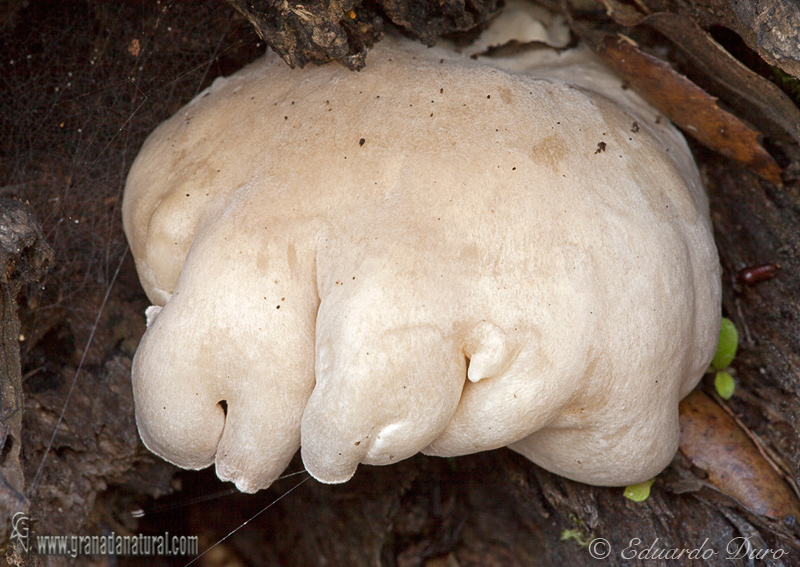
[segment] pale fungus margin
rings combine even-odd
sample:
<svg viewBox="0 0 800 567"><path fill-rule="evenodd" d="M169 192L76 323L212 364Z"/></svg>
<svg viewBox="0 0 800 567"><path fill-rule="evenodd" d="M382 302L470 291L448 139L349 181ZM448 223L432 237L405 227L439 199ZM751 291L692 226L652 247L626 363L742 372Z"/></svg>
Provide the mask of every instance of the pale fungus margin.
<svg viewBox="0 0 800 567"><path fill-rule="evenodd" d="M697 384L714 355L720 328L720 269L703 188L689 149L680 134L585 51L535 51L501 59L471 58L444 47L430 48L390 37L373 48L366 68L358 74L333 65L294 71L270 55L208 88L150 135L129 173L123 209L124 224L143 287L154 305L132 369L138 428L147 448L179 466L197 469L216 463L218 475L248 492L270 486L300 447L307 471L322 482L347 482L360 463L387 465L419 453L451 457L508 446L555 473L592 484L624 486L650 480L672 460L678 444L678 402Z"/></svg>

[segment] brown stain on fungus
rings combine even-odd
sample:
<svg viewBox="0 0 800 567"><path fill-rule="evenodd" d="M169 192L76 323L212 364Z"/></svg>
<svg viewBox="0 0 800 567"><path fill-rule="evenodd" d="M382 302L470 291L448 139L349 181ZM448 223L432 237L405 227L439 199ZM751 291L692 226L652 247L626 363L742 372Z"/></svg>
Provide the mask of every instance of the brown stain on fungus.
<svg viewBox="0 0 800 567"><path fill-rule="evenodd" d="M559 165L564 159L569 150L560 135L552 134L543 138L532 148L530 156L533 161L540 164L548 167L554 171L558 170Z"/></svg>

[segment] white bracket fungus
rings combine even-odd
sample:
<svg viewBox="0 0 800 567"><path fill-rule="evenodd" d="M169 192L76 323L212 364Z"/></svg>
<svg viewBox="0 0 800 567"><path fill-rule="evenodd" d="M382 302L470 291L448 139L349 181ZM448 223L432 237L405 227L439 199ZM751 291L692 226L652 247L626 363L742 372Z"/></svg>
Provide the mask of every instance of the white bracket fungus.
<svg viewBox="0 0 800 567"><path fill-rule="evenodd" d="M389 38L373 49L366 69L357 74L333 65L294 71L272 55L209 87L150 136L132 167L124 197L124 225L144 288L154 305L132 369L137 421L143 441L154 452L182 467L201 468L216 462L218 475L248 492L266 487L281 473L300 446L307 471L322 482L345 482L361 463L387 465L420 452L450 457L508 446L551 471L587 483L625 486L650 479L671 461L678 443L678 401L696 385L714 355L720 324L720 270L703 189L690 153L682 136L584 50L529 53L503 59L472 59L450 50Z"/></svg>

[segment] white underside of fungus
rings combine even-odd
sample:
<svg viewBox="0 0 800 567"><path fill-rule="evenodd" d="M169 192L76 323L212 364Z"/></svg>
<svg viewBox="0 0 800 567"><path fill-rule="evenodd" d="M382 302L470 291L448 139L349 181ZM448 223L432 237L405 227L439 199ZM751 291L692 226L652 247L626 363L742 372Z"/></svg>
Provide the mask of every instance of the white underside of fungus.
<svg viewBox="0 0 800 567"><path fill-rule="evenodd" d="M217 474L247 492L270 486L300 447L307 471L322 482L346 482L360 463L387 465L421 452L449 457L508 446L555 473L596 485L623 485L650 479L671 461L678 442L678 401L694 387L714 354L720 319L720 270L701 181L684 139L586 52L535 52L504 59L471 59L454 51L388 38L372 49L366 69L356 74L336 65L292 70L275 56L266 57L207 89L149 136L131 171L124 196L124 223L143 286L155 307L134 361L133 381L138 427L147 448L181 467L202 468L216 462Z"/></svg>

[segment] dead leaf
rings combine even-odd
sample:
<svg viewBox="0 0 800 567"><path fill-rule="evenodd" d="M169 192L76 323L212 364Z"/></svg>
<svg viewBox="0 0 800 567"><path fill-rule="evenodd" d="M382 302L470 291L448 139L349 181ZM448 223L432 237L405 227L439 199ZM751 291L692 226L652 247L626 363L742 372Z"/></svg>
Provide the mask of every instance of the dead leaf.
<svg viewBox="0 0 800 567"><path fill-rule="evenodd" d="M705 29L715 26L721 26L733 31L768 64L778 66L791 76L800 77L800 44L797 31L800 27L800 4L794 0L755 0L743 2L736 0L705 0L701 2L690 0L636 0L632 3L616 0L602 0L608 16L621 25L628 26L638 25L649 14L669 11L675 14L691 14L692 19Z"/></svg>
<svg viewBox="0 0 800 567"><path fill-rule="evenodd" d="M789 516L800 519L800 503L784 480L770 465L761 454L756 446L736 423L717 403L700 391L694 391L680 403L680 450L695 466L708 474L708 480L721 491L735 500L752 512L776 520L781 520Z"/></svg>
<svg viewBox="0 0 800 567"><path fill-rule="evenodd" d="M641 21L666 36L679 48L702 77L696 77L697 81L713 93L722 97L726 104L734 110L738 116L758 125L767 135L776 140L800 142L800 111L786 94L775 84L748 68L716 41L689 16L661 12L649 16Z"/></svg>
<svg viewBox="0 0 800 567"><path fill-rule="evenodd" d="M589 32L582 35L608 65L653 106L662 112L688 134L709 148L743 164L768 181L776 185L782 185L780 167L759 143L760 133L746 125L737 117L719 107L716 99L672 68L669 64L639 50L630 39Z"/></svg>
<svg viewBox="0 0 800 567"><path fill-rule="evenodd" d="M716 25L723 26L737 33L748 46L759 54L767 63L781 67L785 72L797 77L800 76L800 43L798 43L798 29L800 29L800 5L794 0L755 0L744 2L733 0L711 0L703 3L681 0L677 11L684 12L686 6L704 28ZM669 5L663 0L655 0L654 4Z"/></svg>

